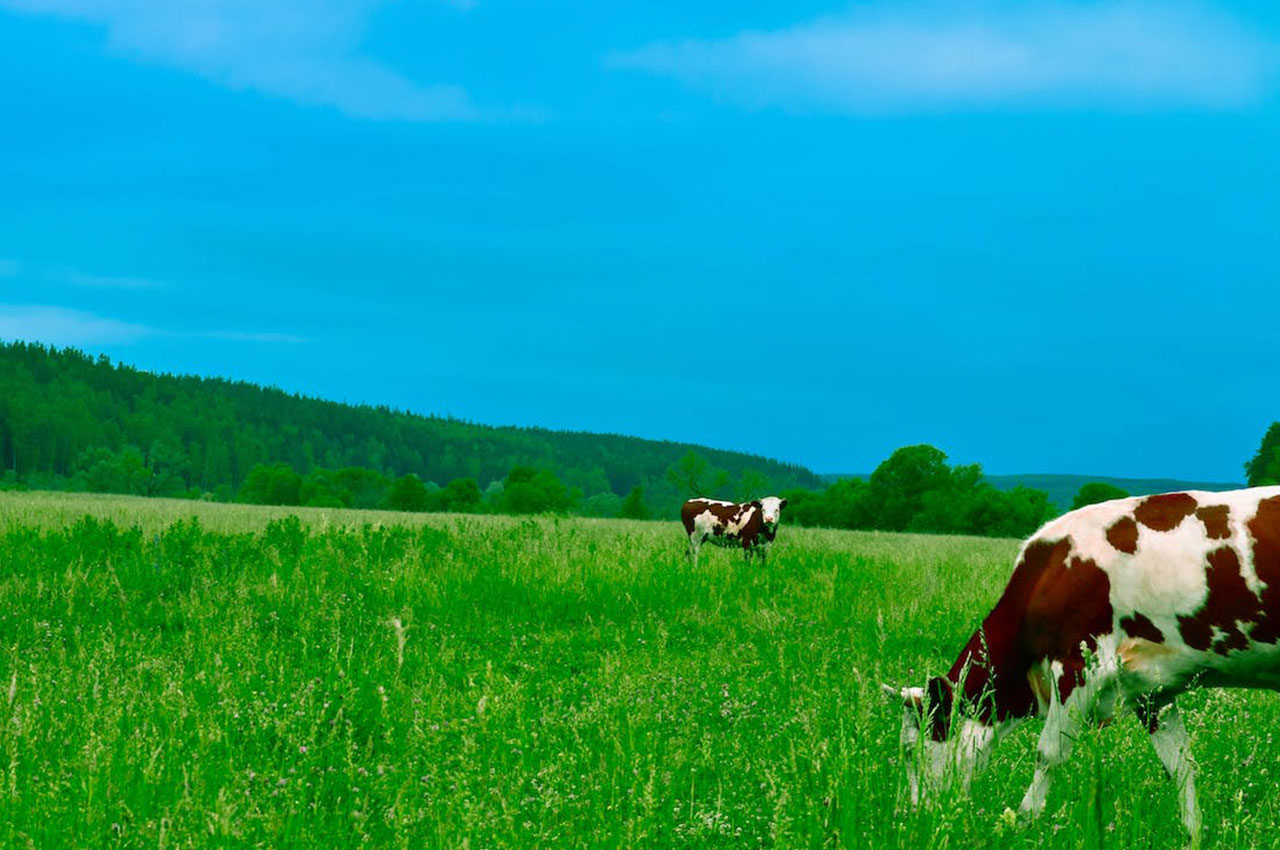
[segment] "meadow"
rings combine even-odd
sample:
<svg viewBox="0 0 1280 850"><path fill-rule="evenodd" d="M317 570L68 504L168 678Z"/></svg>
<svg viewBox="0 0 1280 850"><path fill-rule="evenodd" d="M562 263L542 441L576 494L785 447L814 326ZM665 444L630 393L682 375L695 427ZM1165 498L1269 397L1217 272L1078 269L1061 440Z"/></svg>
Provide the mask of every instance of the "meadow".
<svg viewBox="0 0 1280 850"><path fill-rule="evenodd" d="M899 708L882 696L879 683L922 684L927 673L944 671L1006 582L1018 541L787 528L785 522L766 569L709 546L696 570L685 565L677 523L264 508L72 494L0 493L0 847L557 847L1169 848L1183 842L1174 793L1137 722L1126 712L1108 729L1086 731L1057 779L1044 817L1026 829L1008 826L1000 814L1019 802L1031 774L1037 721L1006 739L967 800L952 796L915 811L906 806L898 742ZM1271 693L1193 692L1180 700L1199 762L1206 848L1270 848L1277 845L1277 700Z"/></svg>

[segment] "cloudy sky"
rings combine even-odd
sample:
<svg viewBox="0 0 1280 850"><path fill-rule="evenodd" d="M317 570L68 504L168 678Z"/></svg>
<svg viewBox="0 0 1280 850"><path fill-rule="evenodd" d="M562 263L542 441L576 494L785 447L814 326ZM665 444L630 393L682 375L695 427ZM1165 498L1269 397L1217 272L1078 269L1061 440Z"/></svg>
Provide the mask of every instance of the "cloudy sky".
<svg viewBox="0 0 1280 850"><path fill-rule="evenodd" d="M0 336L74 346L152 369L237 377L332 399L378 403L483 422L630 433L760 452L825 471L866 471L903 443L930 442L993 473L1056 472L1233 480L1280 408L1280 12L1266 2L561 2L450 0L0 0Z"/></svg>

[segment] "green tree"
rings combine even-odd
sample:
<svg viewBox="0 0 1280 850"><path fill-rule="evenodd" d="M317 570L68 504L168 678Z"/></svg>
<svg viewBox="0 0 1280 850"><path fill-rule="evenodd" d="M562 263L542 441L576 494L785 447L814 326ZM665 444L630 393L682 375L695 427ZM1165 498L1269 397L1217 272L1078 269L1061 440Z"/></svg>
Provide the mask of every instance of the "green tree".
<svg viewBox="0 0 1280 850"><path fill-rule="evenodd" d="M353 508L374 509L382 505L389 483L385 476L375 470L357 466L350 466L334 471L331 479L333 487L345 504Z"/></svg>
<svg viewBox="0 0 1280 850"><path fill-rule="evenodd" d="M947 454L932 446L923 444L899 448L887 459L881 463L871 475L869 497L873 506L875 527L886 530L897 531L905 530L922 510L926 493L946 489L951 482L951 470L947 463Z"/></svg>
<svg viewBox="0 0 1280 850"><path fill-rule="evenodd" d="M344 492L338 484L335 470L324 468L318 468L313 470L304 478L300 494L301 504L312 507L344 508L350 506L350 494Z"/></svg>
<svg viewBox="0 0 1280 850"><path fill-rule="evenodd" d="M769 495L770 481L767 475L754 468L747 468L742 471L735 488L733 496L736 501L744 502Z"/></svg>
<svg viewBox="0 0 1280 850"><path fill-rule="evenodd" d="M153 472L147 465L141 452L133 446L127 446L118 452L105 448L98 448L83 452L76 462L80 469L75 479L89 492L104 492L134 495L147 495L151 487Z"/></svg>
<svg viewBox="0 0 1280 850"><path fill-rule="evenodd" d="M786 518L787 523L808 527L830 527L827 510L827 491L814 491L796 488L782 491L781 496L787 499Z"/></svg>
<svg viewBox="0 0 1280 850"><path fill-rule="evenodd" d="M511 469L504 481L501 502L502 509L509 513L522 514L567 511L574 501L568 487L552 472L521 465L517 465Z"/></svg>
<svg viewBox="0 0 1280 850"><path fill-rule="evenodd" d="M166 440L160 439L153 441L145 459L145 464L150 473L147 484L145 496L172 496L185 492L188 488L190 458L179 448Z"/></svg>
<svg viewBox="0 0 1280 850"><path fill-rule="evenodd" d="M477 513L483 510L483 495L475 479L466 477L452 479L440 493L441 509L448 511L470 513Z"/></svg>
<svg viewBox="0 0 1280 850"><path fill-rule="evenodd" d="M253 504L278 505L299 505L301 500L302 480L301 476L285 463L278 463L270 465L258 464L251 468L238 493L238 501Z"/></svg>
<svg viewBox="0 0 1280 850"><path fill-rule="evenodd" d="M644 494L643 487L636 485L630 491L622 503L618 515L623 518L636 519L649 519L650 511L644 500Z"/></svg>
<svg viewBox="0 0 1280 850"><path fill-rule="evenodd" d="M427 510L429 499L429 493L426 487L417 475L408 473L395 480L388 489L384 501L384 505L387 509L396 511L419 512Z"/></svg>
<svg viewBox="0 0 1280 850"><path fill-rule="evenodd" d="M666 469L665 478L677 491L687 498L712 496L728 482L728 474L724 470L713 467L710 462L693 450L689 450L677 461Z"/></svg>
<svg viewBox="0 0 1280 850"><path fill-rule="evenodd" d="M1253 458L1244 465L1249 486L1260 486L1280 483L1280 422L1273 422L1264 435L1260 445Z"/></svg>
<svg viewBox="0 0 1280 850"><path fill-rule="evenodd" d="M584 501L582 512L584 516L610 518L619 516L623 502L622 498L611 492L600 492L589 497Z"/></svg>
<svg viewBox="0 0 1280 850"><path fill-rule="evenodd" d="M859 529L873 528L875 521L873 506L871 500L871 488L868 482L862 479L848 478L833 483L822 495L819 525L832 528ZM792 508L789 502L788 511Z"/></svg>
<svg viewBox="0 0 1280 850"><path fill-rule="evenodd" d="M1127 491L1108 483L1102 482L1090 482L1081 486L1074 498L1070 509L1074 510L1089 505L1126 497L1130 495Z"/></svg>

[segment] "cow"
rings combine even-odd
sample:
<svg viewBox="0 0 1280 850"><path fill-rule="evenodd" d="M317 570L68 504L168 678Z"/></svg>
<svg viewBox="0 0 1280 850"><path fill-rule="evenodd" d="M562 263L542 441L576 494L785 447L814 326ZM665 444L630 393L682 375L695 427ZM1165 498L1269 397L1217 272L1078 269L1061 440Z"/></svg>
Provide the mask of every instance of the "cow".
<svg viewBox="0 0 1280 850"><path fill-rule="evenodd" d="M699 550L703 542L709 538L715 544L725 546L742 546L745 560L750 561L753 555L758 555L762 564L766 563L769 545L775 538L782 508L787 504L787 499L772 496L744 503L737 503L701 498L690 499L682 506L681 517L688 539L687 557L696 567Z"/></svg>
<svg viewBox="0 0 1280 850"><path fill-rule="evenodd" d="M966 790L974 773L987 763L993 746L1019 723L1033 716L1044 717L1033 778L1019 808L1020 820L1029 820L1044 808L1052 769L1066 760L1081 723L1108 723L1119 704L1131 706L1144 726L1165 771L1177 784L1182 822L1197 845L1200 821L1188 735L1174 701L1191 686L1280 689L1280 486L1223 492L1182 492L1115 500L1078 509L1047 523L1022 546L1012 575L1000 599L966 644L946 675L931 677L925 687L883 688L904 706L901 737L912 804L918 804L922 791L955 782Z"/></svg>

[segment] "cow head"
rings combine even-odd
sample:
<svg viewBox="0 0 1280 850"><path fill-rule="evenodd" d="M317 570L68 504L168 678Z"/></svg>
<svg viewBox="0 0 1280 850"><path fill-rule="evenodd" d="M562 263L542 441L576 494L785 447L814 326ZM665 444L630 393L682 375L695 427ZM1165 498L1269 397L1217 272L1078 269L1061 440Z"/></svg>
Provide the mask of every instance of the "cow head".
<svg viewBox="0 0 1280 850"><path fill-rule="evenodd" d="M764 524L771 529L778 525L782 508L786 507L787 501L785 498L771 496L753 502L761 511Z"/></svg>
<svg viewBox="0 0 1280 850"><path fill-rule="evenodd" d="M912 804L917 805L931 793L958 785L967 793L974 772L985 765L995 741L995 729L976 719L964 716L955 702L951 682L943 677L932 677L924 688L912 687L898 689L888 685L882 685L883 691L901 701L903 712L900 740Z"/></svg>

